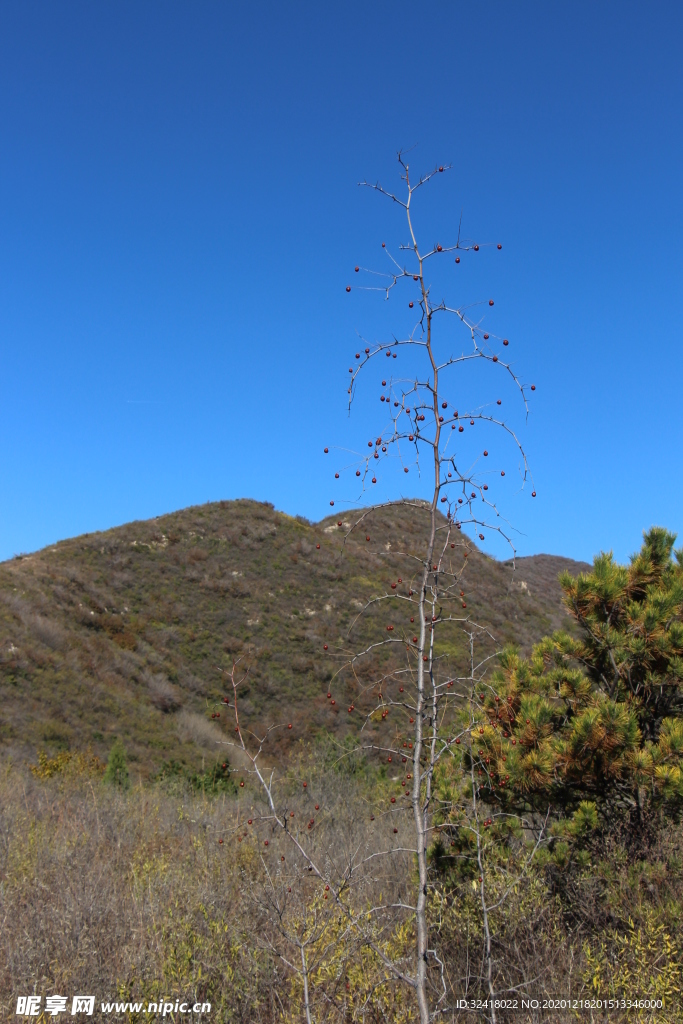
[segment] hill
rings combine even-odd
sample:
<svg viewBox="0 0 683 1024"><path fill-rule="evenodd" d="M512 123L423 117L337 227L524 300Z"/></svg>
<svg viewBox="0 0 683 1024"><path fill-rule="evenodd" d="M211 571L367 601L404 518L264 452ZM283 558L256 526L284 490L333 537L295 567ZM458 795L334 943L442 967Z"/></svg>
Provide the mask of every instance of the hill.
<svg viewBox="0 0 683 1024"><path fill-rule="evenodd" d="M150 520L72 539L0 565L0 743L6 756L34 760L38 749L90 748L104 759L115 737L122 737L135 773L145 778L172 760L196 770L206 758L216 761L216 741L225 738L226 720L211 720L209 707L226 693L224 672L235 657L244 656L251 672L240 711L251 726L287 721L293 727L277 740L281 747L324 730L342 738L349 725L344 715L332 711L325 697L332 678L341 703L357 698L359 680L338 670L350 645L348 634L366 600L387 592L391 581L401 577L404 596L427 521L419 507L388 505L365 520L361 530L346 536L355 514L314 523L278 512L270 505L244 500L198 506ZM568 624L557 576L565 567L575 574L590 566L546 554L518 560L516 568L487 557L463 536L452 556L462 565L468 610L474 621L488 625L499 642L515 642L525 651L546 632ZM372 635L374 610L355 627L357 644ZM454 660L467 652L455 639Z"/></svg>

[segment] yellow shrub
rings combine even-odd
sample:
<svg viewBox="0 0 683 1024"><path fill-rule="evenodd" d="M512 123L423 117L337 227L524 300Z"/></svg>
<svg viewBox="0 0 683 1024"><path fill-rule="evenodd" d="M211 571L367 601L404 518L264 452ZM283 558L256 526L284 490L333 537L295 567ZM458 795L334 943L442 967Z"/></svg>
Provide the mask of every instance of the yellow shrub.
<svg viewBox="0 0 683 1024"><path fill-rule="evenodd" d="M677 1024L680 1020L680 998L683 979L679 948L652 907L646 907L641 921L637 925L629 919L629 930L625 936L616 932L591 946L588 942L583 946L587 966L584 975L584 981L598 998L633 1000L662 1000L663 1006L658 1009L636 1009L628 1018L641 1024Z"/></svg>
<svg viewBox="0 0 683 1024"><path fill-rule="evenodd" d="M87 776L98 775L104 771L104 766L100 759L90 751L83 752L79 751L62 751L53 758L49 758L45 751L39 751L38 756L38 765L30 765L32 774L38 779L45 780L57 775Z"/></svg>
<svg viewBox="0 0 683 1024"><path fill-rule="evenodd" d="M309 974L309 999L312 1007L321 1002L329 1015L331 1006L337 1007L339 1021L391 1020L393 1024L410 1024L417 1020L416 1007L405 984L397 980L372 946L376 947L392 964L409 970L407 961L414 949L414 926L411 920L395 926L388 936L382 936L379 924L371 914L362 912L350 915L334 904L328 908L319 898L311 909L311 925L300 928L300 939L304 943ZM287 1024L298 1024L304 1017L304 987L302 974L298 971L290 977L289 1006L282 1019Z"/></svg>

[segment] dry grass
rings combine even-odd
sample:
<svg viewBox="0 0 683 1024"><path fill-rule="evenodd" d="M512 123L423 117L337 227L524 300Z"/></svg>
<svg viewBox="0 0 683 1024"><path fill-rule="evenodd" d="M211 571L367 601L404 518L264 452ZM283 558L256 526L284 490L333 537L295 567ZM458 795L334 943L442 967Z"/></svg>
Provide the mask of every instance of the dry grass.
<svg viewBox="0 0 683 1024"><path fill-rule="evenodd" d="M291 935L306 938L312 971L312 998L316 1024L415 1020L410 993L391 981L367 945L370 938L398 963L408 963L413 948L410 914L391 905L411 901L413 861L405 852L373 858L380 851L408 845L410 830L399 814L384 813L386 782L356 765L343 772L332 770L319 750L313 757L303 752L279 788L282 806L295 811L293 824L334 891L352 863L359 865L342 902L355 916L354 927L324 896L323 883L311 875L287 838L275 833L256 792L248 788L208 800L181 787L136 785L126 793L103 785L97 774L63 772L43 782L15 768L5 772L0 785L0 1013L10 1020L18 993L85 993L148 1000L183 997L210 1002L215 1023L301 1021L301 990ZM606 834L595 847L591 869L560 879L546 869L523 878L493 917L496 988L504 998L527 989L537 997L591 997L595 977L602 996L638 987L641 994L681 984L680 955L671 951L683 903L681 826L669 825L654 836L651 848L635 860L616 834ZM431 903L434 944L443 962L449 1012L443 1019L470 1023L482 1018L454 1007L456 998L480 996L481 926L470 883L443 875ZM499 1013L499 1021L570 1021L573 1014L539 1011ZM657 1024L677 1020L676 1009L655 1015L594 1014L592 1020L626 1020ZM436 970L432 979L435 994L441 982ZM369 907L384 908L367 918ZM505 882L492 876L492 887Z"/></svg>

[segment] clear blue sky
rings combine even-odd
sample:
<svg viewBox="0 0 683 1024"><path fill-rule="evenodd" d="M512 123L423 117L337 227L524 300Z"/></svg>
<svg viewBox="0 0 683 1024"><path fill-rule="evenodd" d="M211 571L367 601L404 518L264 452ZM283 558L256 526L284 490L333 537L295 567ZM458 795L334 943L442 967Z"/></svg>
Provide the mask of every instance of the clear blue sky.
<svg viewBox="0 0 683 1024"><path fill-rule="evenodd" d="M681 61L683 10L679 3L348 2L344 3L113 2L53 4L20 0L0 7L0 559L59 539L219 498L254 497L315 519L327 514L334 483L322 446L352 444L369 432L370 394L349 422L344 394L357 329L378 340L405 328L404 305L344 292L355 262L379 265L381 239L396 246L405 236L398 209L355 186L360 177L396 183L395 151L414 144L413 167L453 163L418 211L418 227L451 241L462 209L466 235L503 244L458 282L457 302L496 296L496 329L510 336L516 369L537 387L524 437L539 498L513 496L505 509L520 532L519 553L549 552L587 559L606 548L622 559L639 546L641 531L655 522L683 533L681 378L683 117Z"/></svg>

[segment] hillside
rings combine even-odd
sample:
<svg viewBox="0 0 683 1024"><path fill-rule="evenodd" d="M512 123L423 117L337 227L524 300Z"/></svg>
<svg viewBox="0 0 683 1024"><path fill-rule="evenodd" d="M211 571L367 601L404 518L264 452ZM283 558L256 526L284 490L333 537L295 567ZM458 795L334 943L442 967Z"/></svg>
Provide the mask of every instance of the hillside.
<svg viewBox="0 0 683 1024"><path fill-rule="evenodd" d="M341 738L348 727L348 717L331 708L325 696L332 677L341 704L357 698L358 679L333 675L343 661L338 648L350 649L347 632L367 598L387 592L390 581L402 575L404 592L427 519L417 507L389 506L376 513L343 543L354 513L345 513L342 529L332 517L315 524L277 512L271 506L245 500L204 505L72 540L0 564L0 741L4 755L34 761L38 749L88 748L104 759L116 735L123 739L135 774L147 777L171 759L196 769L204 758L216 760L216 740L225 737L226 721L211 721L209 705L225 693L223 672L237 655L247 656L251 671L241 710L248 724L292 723L277 742L283 746L323 729ZM474 620L489 626L499 642L515 642L524 649L549 631L568 624L556 576L564 567L576 574L589 566L546 554L518 560L516 569L488 558L462 537L454 554L463 565L468 611ZM355 644L373 635L373 612L356 628Z"/></svg>

